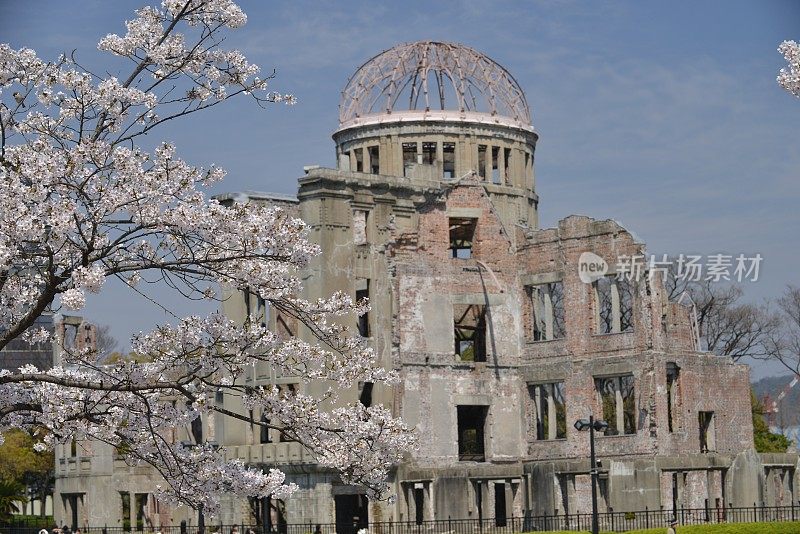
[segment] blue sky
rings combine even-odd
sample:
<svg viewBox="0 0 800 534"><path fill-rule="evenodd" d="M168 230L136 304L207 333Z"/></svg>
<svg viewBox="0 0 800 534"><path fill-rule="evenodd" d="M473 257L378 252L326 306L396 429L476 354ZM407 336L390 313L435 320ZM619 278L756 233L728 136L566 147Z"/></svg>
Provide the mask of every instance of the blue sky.
<svg viewBox="0 0 800 534"><path fill-rule="evenodd" d="M567 0L512 2L466 1L456 2L241 2L250 20L228 40L266 70L277 69L273 89L296 94L300 103L292 108L277 106L264 111L243 100L160 131L160 135L176 142L183 156L195 164L217 163L230 171L227 180L213 192L251 189L293 194L304 164L334 165L334 147L329 135L337 128L337 101L349 75L368 58L400 42L424 39L463 42L502 63L517 79L527 94L539 140L536 172L542 226L552 226L562 217L574 213L618 220L646 241L651 252L712 254L763 254L761 281L744 286L748 298L754 301L779 294L787 283L799 284L800 152L798 148L799 100L780 90L774 79L784 60L775 49L784 38L800 39L800 1L627 2L575 2ZM89 67L105 66L106 57L96 52L96 42L108 32L124 33L123 21L143 2L0 0L0 41L33 48L47 59L74 48ZM111 326L120 340L164 317L143 300L122 300L115 288L90 302L85 315Z"/></svg>

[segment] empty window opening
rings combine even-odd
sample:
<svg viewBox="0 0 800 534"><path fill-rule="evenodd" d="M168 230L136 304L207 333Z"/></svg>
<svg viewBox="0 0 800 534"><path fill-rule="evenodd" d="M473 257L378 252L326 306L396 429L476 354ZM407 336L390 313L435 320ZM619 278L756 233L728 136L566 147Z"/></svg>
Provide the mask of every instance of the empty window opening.
<svg viewBox="0 0 800 534"><path fill-rule="evenodd" d="M356 163L356 172L364 172L364 167L363 148L356 148L354 152Z"/></svg>
<svg viewBox="0 0 800 534"><path fill-rule="evenodd" d="M529 386L529 392L534 409L534 418L535 440L566 439L566 417L564 387L564 382L555 382Z"/></svg>
<svg viewBox="0 0 800 534"><path fill-rule="evenodd" d="M507 524L506 501L506 484L503 482L494 484L495 508L495 525L498 527L505 527Z"/></svg>
<svg viewBox="0 0 800 534"><path fill-rule="evenodd" d="M486 330L485 307L481 305L455 305L454 310L454 325L455 353L460 357L461 361L486 362Z"/></svg>
<svg viewBox="0 0 800 534"><path fill-rule="evenodd" d="M474 461L481 462L485 461L485 446L484 441L486 417L488 409L486 406L482 406L466 405L467 406L457 406L458 442L458 448L459 460L464 461Z"/></svg>
<svg viewBox="0 0 800 534"><path fill-rule="evenodd" d="M669 432L673 432L677 425L676 417L678 408L678 392L679 394L678 384L680 369L675 362L667 362L666 367L667 405L668 428Z"/></svg>
<svg viewBox="0 0 800 534"><path fill-rule="evenodd" d="M257 296L256 301L256 316L259 321L261 326L265 328L267 325L269 317L269 308L264 298L260 296Z"/></svg>
<svg viewBox="0 0 800 534"><path fill-rule="evenodd" d="M481 522L483 518L483 489L484 483L478 479L473 482L473 488L475 495L475 502L478 518Z"/></svg>
<svg viewBox="0 0 800 534"><path fill-rule="evenodd" d="M527 288L528 296L530 300L532 319L532 336L534 341L548 341L565 337L565 313L563 299L563 282L556 282L534 285Z"/></svg>
<svg viewBox="0 0 800 534"><path fill-rule="evenodd" d="M531 173L530 172L530 168L531 160L530 153L526 152L524 152L524 170L526 178L529 178Z"/></svg>
<svg viewBox="0 0 800 534"><path fill-rule="evenodd" d="M415 512L415 523L418 525L422 525L424 518L424 488L420 487L415 487L413 491Z"/></svg>
<svg viewBox="0 0 800 534"><path fill-rule="evenodd" d="M203 427L202 420L200 414L196 418L191 421L191 433L194 440L195 444L201 444L203 441Z"/></svg>
<svg viewBox="0 0 800 534"><path fill-rule="evenodd" d="M408 177L411 173L411 169L417 164L417 142L409 142L407 143L402 143L402 149L404 172L404 176Z"/></svg>
<svg viewBox="0 0 800 534"><path fill-rule="evenodd" d="M636 420L634 378L631 374L611 377L595 378L595 385L602 408L602 419L606 421L609 425L604 435L636 434Z"/></svg>
<svg viewBox="0 0 800 534"><path fill-rule="evenodd" d="M596 307L595 314L597 332L603 334L629 332L633 330L633 289L630 281L612 276L605 276L594 282L595 302Z"/></svg>
<svg viewBox="0 0 800 534"><path fill-rule="evenodd" d="M294 337L296 329L296 318L287 315L279 312L276 316L276 333L279 339L284 341Z"/></svg>
<svg viewBox="0 0 800 534"><path fill-rule="evenodd" d="M715 445L715 429L714 412L710 411L700 411L698 414L700 441L700 449L701 453L714 452L716 448Z"/></svg>
<svg viewBox="0 0 800 534"><path fill-rule="evenodd" d="M262 412L260 419L260 443L262 444L271 443L272 441L270 438L270 430L269 426L270 424L270 420L266 412Z"/></svg>
<svg viewBox="0 0 800 534"><path fill-rule="evenodd" d="M370 299L370 293L369 289L370 279L357 279L356 284L356 301L359 302ZM359 316L358 319L357 326L359 335L363 337L370 337L369 311Z"/></svg>
<svg viewBox="0 0 800 534"><path fill-rule="evenodd" d="M131 525L131 513L130 492L120 492L122 513L121 515L122 519L122 527L124 531L130 531Z"/></svg>
<svg viewBox="0 0 800 534"><path fill-rule="evenodd" d="M72 457L76 457L77 455L77 440L73 437L70 442L70 456Z"/></svg>
<svg viewBox="0 0 800 534"><path fill-rule="evenodd" d="M486 171L487 163L487 145L478 145L478 175L485 180L487 177L487 169Z"/></svg>
<svg viewBox="0 0 800 534"><path fill-rule="evenodd" d="M282 398L287 398L296 396L297 392L297 386L294 384L288 383L290 384L283 384L278 386L279 394ZM289 442L296 441L292 436L288 434L281 430L279 437L279 442Z"/></svg>
<svg viewBox="0 0 800 534"><path fill-rule="evenodd" d="M365 382L361 384L361 391L359 397L359 402L364 406L369 408L372 404L372 400L373 388L374 384L371 382Z"/></svg>
<svg viewBox="0 0 800 534"><path fill-rule="evenodd" d="M499 160L499 153L500 147L492 147L491 152L491 163L492 167L491 170L492 182L495 184L500 184Z"/></svg>
<svg viewBox="0 0 800 534"><path fill-rule="evenodd" d="M477 223L477 219L473 218L449 218L449 234L450 248L453 258L468 259L472 257L472 249Z"/></svg>
<svg viewBox="0 0 800 534"><path fill-rule="evenodd" d="M355 534L360 530L369 528L369 501L366 495L360 494L334 495L335 523L335 532L342 534Z"/></svg>
<svg viewBox="0 0 800 534"><path fill-rule="evenodd" d="M145 493L136 493L134 497L134 501L136 513L136 530L141 531L144 529L145 517L145 507L147 503L149 494Z"/></svg>
<svg viewBox="0 0 800 534"><path fill-rule="evenodd" d="M352 228L353 232L353 241L355 245L360 245L368 243L368 226L369 212L365 210L353 210L353 224Z"/></svg>
<svg viewBox="0 0 800 534"><path fill-rule="evenodd" d="M503 183L509 183L510 167L510 161L511 149L505 147L503 150L504 157L503 158L504 165L503 166Z"/></svg>
<svg viewBox="0 0 800 534"><path fill-rule="evenodd" d="M379 146L371 146L367 148L370 160L370 172L373 174L379 174L380 170L380 153Z"/></svg>
<svg viewBox="0 0 800 534"><path fill-rule="evenodd" d="M443 178L450 179L455 177L455 143L449 142L445 142L443 145Z"/></svg>
<svg viewBox="0 0 800 534"><path fill-rule="evenodd" d="M436 159L437 143L435 142L422 142L422 164L431 165L435 163Z"/></svg>
<svg viewBox="0 0 800 534"><path fill-rule="evenodd" d="M265 526L265 530L272 533L285 534L288 528L285 501L270 496L265 498L262 507L262 512L265 516L262 520Z"/></svg>

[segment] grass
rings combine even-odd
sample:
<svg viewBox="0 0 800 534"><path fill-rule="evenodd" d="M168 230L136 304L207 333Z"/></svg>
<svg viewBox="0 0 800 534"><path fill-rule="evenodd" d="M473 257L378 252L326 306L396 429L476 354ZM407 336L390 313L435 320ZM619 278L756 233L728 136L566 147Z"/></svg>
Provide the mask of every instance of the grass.
<svg viewBox="0 0 800 534"><path fill-rule="evenodd" d="M800 522L779 522L765 523L737 523L706 525L681 526L676 529L678 534L796 534L800 533ZM631 534L648 534L665 533L667 528L660 528L658 529L650 529L627 531Z"/></svg>
<svg viewBox="0 0 800 534"><path fill-rule="evenodd" d="M800 534L800 522L779 522L765 523L740 523L682 526L676 527L677 534ZM665 534L667 530L665 526L659 528L625 531L628 534ZM587 534L590 532L583 529L583 531L562 531L552 532L549 534ZM605 532L602 534L614 534Z"/></svg>

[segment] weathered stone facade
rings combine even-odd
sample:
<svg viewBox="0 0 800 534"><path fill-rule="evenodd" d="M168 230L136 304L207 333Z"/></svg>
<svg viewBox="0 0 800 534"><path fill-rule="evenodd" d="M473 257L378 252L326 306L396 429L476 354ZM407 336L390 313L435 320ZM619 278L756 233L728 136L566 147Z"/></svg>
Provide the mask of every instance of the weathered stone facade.
<svg viewBox="0 0 800 534"><path fill-rule="evenodd" d="M555 228L538 229L533 159L538 137L528 120L471 110L411 110L344 116L335 137L338 169L307 168L295 199L256 193L221 196L221 202L275 203L304 219L322 252L304 275L306 297L342 290L370 299L372 310L354 326L374 349L381 365L398 371L402 381L395 388L361 385L349 393L351 399L387 404L417 430L421 447L391 475L397 502L367 504L359 489L342 485L333 473L321 469L298 443L281 441L241 421L204 421L209 436L225 447L226 454L265 468L279 466L302 490L285 503L227 502L216 522L356 523L401 520L516 517L590 510L589 437L573 428L573 421L593 415L610 423L608 434L597 436L601 508L618 511L683 507L752 506L753 502L788 503L799 483L797 455L757 455L753 450L748 367L699 351L691 309L668 299L658 272L629 282L613 270L619 259L644 253L644 245L617 223L570 215ZM58 491L83 495L84 520L91 525L120 524L120 492L147 494L154 481L146 472L132 474L108 451L95 450L92 456L58 459ZM233 295L223 303L224 313L239 320L254 313L276 331L307 338L308 333L252 296ZM579 258L590 251L610 265L608 274L589 284L579 277ZM273 370L257 366L244 379L249 383L304 387L296 377L275 376ZM185 511L165 511L149 501L150 522L174 523L194 517ZM233 399L222 398L225 408L242 410Z"/></svg>

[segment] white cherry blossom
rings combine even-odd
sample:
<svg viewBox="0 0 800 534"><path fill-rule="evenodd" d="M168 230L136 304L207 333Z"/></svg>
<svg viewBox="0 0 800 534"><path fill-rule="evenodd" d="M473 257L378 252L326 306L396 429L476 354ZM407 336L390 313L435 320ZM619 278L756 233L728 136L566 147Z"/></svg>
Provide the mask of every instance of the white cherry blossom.
<svg viewBox="0 0 800 534"><path fill-rule="evenodd" d="M83 309L87 298L103 290L107 277L119 277L133 293L142 285L163 279L179 296L200 299L231 291L249 291L298 320L318 339L314 344L299 338L282 339L253 319L239 325L219 314L187 318L135 336L130 343L137 357L101 365L89 348L64 352L63 363L46 372L29 366L14 372L0 371L0 430L22 427L49 429L37 450L74 439L94 439L115 446L132 463L150 464L163 475L162 497L215 513L221 494L282 497L297 489L277 470L266 472L224 458L223 451L205 442L190 447L163 437L208 414L245 420L245 415L225 410L213 400L219 392L241 399L246 407L264 409L272 426L302 443L322 465L338 469L344 482L364 485L377 497L385 488L386 473L414 444L413 434L387 407L345 403L336 393L361 382L395 383L395 373L377 366L373 352L343 326L342 318L368 309L342 293L312 301L302 300L300 273L319 249L306 239L304 223L278 208L237 204L223 206L204 192L224 177L222 168L199 168L181 159L174 144L163 141L151 153L138 143L161 125L241 96L259 104L296 102L292 95L267 90L268 82L240 51L223 49L223 33L246 24L246 14L231 0L164 0L161 6L142 8L126 26L124 35L108 34L97 47L129 61L131 71L100 78L86 71L71 57L45 62L33 50L0 44L0 349L17 338L34 343L46 342L49 334L33 325L42 313ZM243 375L256 362L275 368L278 373L328 385L320 395L288 394L268 386L244 387Z"/></svg>
<svg viewBox="0 0 800 534"><path fill-rule="evenodd" d="M792 40L787 40L782 43L778 49L784 56L789 66L781 69L778 75L777 80L780 86L790 93L797 97L800 97L800 44Z"/></svg>

